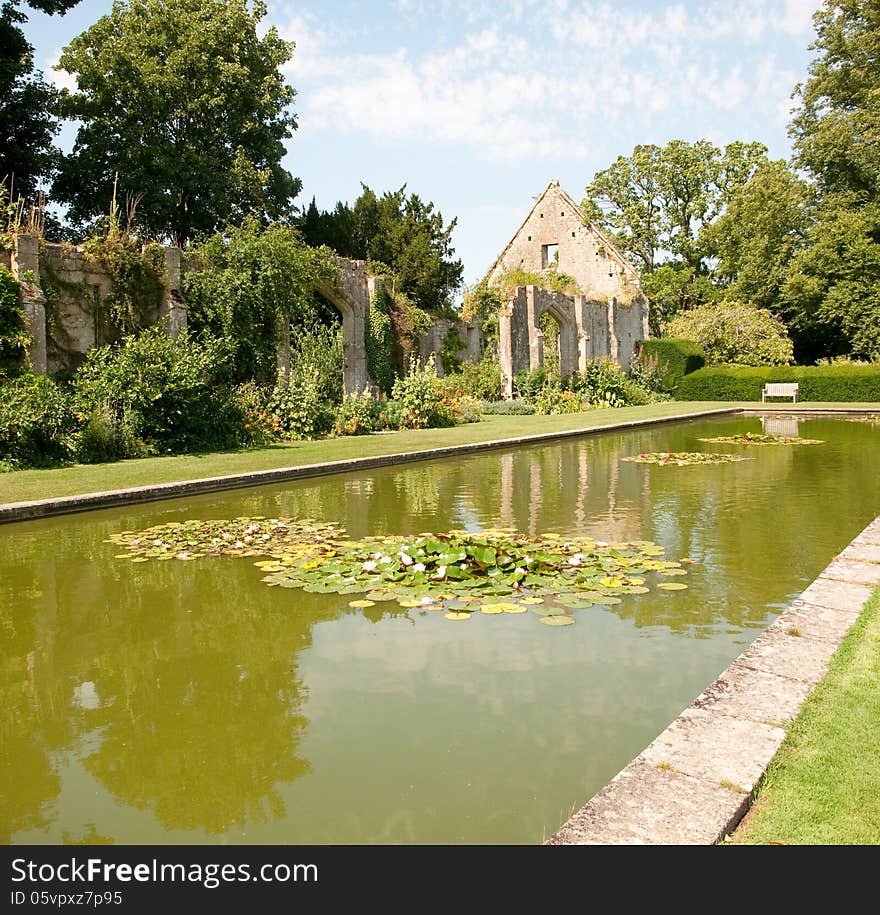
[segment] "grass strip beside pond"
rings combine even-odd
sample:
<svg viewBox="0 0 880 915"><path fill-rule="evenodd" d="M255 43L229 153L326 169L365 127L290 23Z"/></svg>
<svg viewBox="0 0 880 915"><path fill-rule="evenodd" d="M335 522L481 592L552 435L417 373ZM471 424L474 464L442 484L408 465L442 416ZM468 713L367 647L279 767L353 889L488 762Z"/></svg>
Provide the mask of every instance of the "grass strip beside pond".
<svg viewBox="0 0 880 915"><path fill-rule="evenodd" d="M828 674L810 696L765 775L751 811L727 843L732 844L822 844L827 845L880 844L880 768L877 764L877 749L880 745L880 593L878 589L832 659Z"/></svg>
<svg viewBox="0 0 880 915"><path fill-rule="evenodd" d="M587 431L619 423L681 417L713 409L722 410L737 406L725 403L667 402L645 406L605 409L570 415L486 416L483 422L441 429L396 432L391 434L345 437L284 443L267 447L206 454L170 456L128 460L107 464L79 465L50 469L16 471L0 475L0 504L45 499L260 471L407 452L426 451L458 445L575 431Z"/></svg>

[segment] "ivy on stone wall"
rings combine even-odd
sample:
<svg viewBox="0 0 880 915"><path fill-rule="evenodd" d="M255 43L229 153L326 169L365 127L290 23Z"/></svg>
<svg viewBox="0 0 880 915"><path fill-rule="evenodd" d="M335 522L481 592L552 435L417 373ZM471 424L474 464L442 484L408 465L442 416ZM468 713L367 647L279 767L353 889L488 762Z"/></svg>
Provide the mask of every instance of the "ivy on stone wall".
<svg viewBox="0 0 880 915"><path fill-rule="evenodd" d="M534 285L551 291L571 295L578 293L577 281L571 276L559 271L553 266L541 272L531 272L520 269L510 270L499 279L497 285L507 290L520 286Z"/></svg>
<svg viewBox="0 0 880 915"><path fill-rule="evenodd" d="M124 335L136 332L154 322L160 309L165 283L164 249L158 244L151 244L142 248L132 236L124 232L114 231L111 226L111 232L90 237L83 245L83 254L87 262L99 271L106 273L112 282L109 294L96 302L99 319L113 332Z"/></svg>
<svg viewBox="0 0 880 915"><path fill-rule="evenodd" d="M368 373L383 393L390 393L395 379L396 371L394 353L396 341L395 329L391 314L393 304L391 295L384 285L380 284L371 298L370 305L365 324L365 342Z"/></svg>
<svg viewBox="0 0 880 915"><path fill-rule="evenodd" d="M19 298L19 284L11 271L0 265L0 377L16 374L23 361L26 349L32 340L27 328L27 319Z"/></svg>
<svg viewBox="0 0 880 915"><path fill-rule="evenodd" d="M445 374L455 374L460 373L463 361L459 353L467 347L460 335L457 327L454 326L450 328L445 336L439 352L439 357L444 370Z"/></svg>
<svg viewBox="0 0 880 915"><path fill-rule="evenodd" d="M41 287L45 296L47 325L51 337L64 336L64 329L59 317L61 302L72 302L93 318L96 346L139 331L153 324L159 315L166 279L163 247L155 243L142 247L130 234L115 230L112 226L108 232L94 235L85 241L80 250L87 269L110 279L110 292L102 297L97 287L83 278L77 281L66 280L45 258L41 264Z"/></svg>

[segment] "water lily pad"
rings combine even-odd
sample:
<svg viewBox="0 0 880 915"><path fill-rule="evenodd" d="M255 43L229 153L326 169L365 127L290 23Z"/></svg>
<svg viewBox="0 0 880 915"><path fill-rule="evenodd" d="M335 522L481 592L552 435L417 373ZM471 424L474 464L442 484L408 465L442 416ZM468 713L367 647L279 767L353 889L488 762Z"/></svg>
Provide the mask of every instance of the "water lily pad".
<svg viewBox="0 0 880 915"><path fill-rule="evenodd" d="M375 602L371 600L361 599L358 600L350 601L348 606L354 608L365 608L374 606Z"/></svg>
<svg viewBox="0 0 880 915"><path fill-rule="evenodd" d="M560 615L564 615L565 611L563 608L549 605L542 606L533 606L529 608L532 613L539 617Z"/></svg>
<svg viewBox="0 0 880 915"><path fill-rule="evenodd" d="M494 615L504 613L504 604L484 604L479 607L480 612L487 615Z"/></svg>
<svg viewBox="0 0 880 915"><path fill-rule="evenodd" d="M571 617L559 615L552 616L544 616L540 617L539 622L551 626L564 626L573 625L575 621Z"/></svg>
<svg viewBox="0 0 880 915"><path fill-rule="evenodd" d="M662 466L685 466L719 464L737 462L745 459L740 455L706 452L654 452L624 457L623 461ZM715 441L710 439L703 439L703 441Z"/></svg>
<svg viewBox="0 0 880 915"><path fill-rule="evenodd" d="M680 563L666 562L663 549L650 541L604 541L552 532L536 537L502 529L479 532L452 531L404 537L384 536L351 540L342 528L306 519L242 518L227 520L196 520L159 525L144 531L129 531L111 535L111 541L129 552L118 554L134 561L192 559L202 556L255 557L266 585L317 594L355 595L371 603L396 601L405 609L419 608L463 613L469 603L482 602L491 616L506 612L519 614L531 607L539 618L561 615L557 602L572 609L618 604L623 596L646 593L645 574L669 571ZM543 607L544 600L552 601L552 608Z"/></svg>
<svg viewBox="0 0 880 915"><path fill-rule="evenodd" d="M688 589L688 585L678 582L661 582L656 586L660 589L668 591L676 591Z"/></svg>
<svg viewBox="0 0 880 915"><path fill-rule="evenodd" d="M444 615L446 619L458 621L470 619L472 615L471 613L464 611L451 611Z"/></svg>
<svg viewBox="0 0 880 915"><path fill-rule="evenodd" d="M669 568L667 569L663 569L659 571L659 574L665 576L685 576L688 574L686 570L675 568Z"/></svg>
<svg viewBox="0 0 880 915"><path fill-rule="evenodd" d="M743 433L734 435L700 439L700 441L715 443L768 446L779 445L785 446L794 445L800 445L823 444L821 440L808 439L797 436L786 436L767 433Z"/></svg>

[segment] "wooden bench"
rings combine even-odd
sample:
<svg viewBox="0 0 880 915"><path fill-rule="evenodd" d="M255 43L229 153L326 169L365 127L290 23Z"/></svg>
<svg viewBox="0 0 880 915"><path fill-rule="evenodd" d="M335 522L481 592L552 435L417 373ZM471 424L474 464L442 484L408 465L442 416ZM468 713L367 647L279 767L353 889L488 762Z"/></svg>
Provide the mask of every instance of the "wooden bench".
<svg viewBox="0 0 880 915"><path fill-rule="evenodd" d="M765 402L768 397L791 397L794 403L797 402L799 387L799 383L765 383L762 393L762 402Z"/></svg>

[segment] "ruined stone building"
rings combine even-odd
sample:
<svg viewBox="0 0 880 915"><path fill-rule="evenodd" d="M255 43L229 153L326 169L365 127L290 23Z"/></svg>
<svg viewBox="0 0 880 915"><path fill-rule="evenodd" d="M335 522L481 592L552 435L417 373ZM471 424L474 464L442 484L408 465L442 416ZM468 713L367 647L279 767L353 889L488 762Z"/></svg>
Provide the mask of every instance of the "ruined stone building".
<svg viewBox="0 0 880 915"><path fill-rule="evenodd" d="M559 326L559 369L562 376L584 369L589 360L610 358L628 370L636 342L648 337L648 302L641 290L639 275L610 238L596 226L584 219L578 206L555 179L550 182L488 273L489 284L502 289L503 303L499 320L499 356L504 394L512 397L514 376L521 371L544 365L543 336L540 324L542 315L547 311ZM543 284L513 286L504 280L515 270L536 274L552 271L572 277L575 287L568 293L553 292Z"/></svg>

